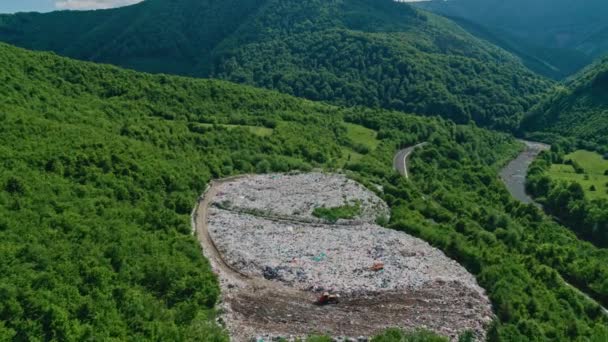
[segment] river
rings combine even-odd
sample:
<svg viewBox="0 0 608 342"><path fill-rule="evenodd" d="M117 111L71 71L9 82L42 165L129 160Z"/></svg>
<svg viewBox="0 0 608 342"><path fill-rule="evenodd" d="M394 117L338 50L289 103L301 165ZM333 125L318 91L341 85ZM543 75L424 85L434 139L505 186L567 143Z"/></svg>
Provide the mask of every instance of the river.
<svg viewBox="0 0 608 342"><path fill-rule="evenodd" d="M543 151L550 149L550 146L542 143L521 140L526 146L524 150L506 166L500 171L500 177L513 197L524 203L535 203L533 199L525 192L525 185L528 169L530 165L539 154ZM608 316L608 310L600 305L599 303L589 296L564 280L565 283L570 287L574 289L579 293L600 306L603 312Z"/></svg>
<svg viewBox="0 0 608 342"><path fill-rule="evenodd" d="M501 170L500 177L513 197L522 202L527 204L535 202L525 191L525 185L528 169L530 165L539 154L543 151L550 149L550 146L542 143L527 141L522 141L526 147L520 154Z"/></svg>

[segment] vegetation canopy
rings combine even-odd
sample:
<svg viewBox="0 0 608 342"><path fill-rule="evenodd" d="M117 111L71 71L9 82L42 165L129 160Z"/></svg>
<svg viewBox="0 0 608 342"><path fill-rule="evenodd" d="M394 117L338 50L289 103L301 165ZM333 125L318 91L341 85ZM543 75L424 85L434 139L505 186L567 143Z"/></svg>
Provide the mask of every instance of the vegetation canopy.
<svg viewBox="0 0 608 342"><path fill-rule="evenodd" d="M189 340L226 341L227 335L214 321L218 284L191 233L189 214L208 180L242 173L339 168L380 194L391 207L392 214L387 226L423 238L466 267L487 291L496 309L496 319L489 332L491 340L606 340L608 320L599 307L565 283L564 279L605 305L608 301L608 253L578 238L535 208L514 201L496 176L497 169L519 151L520 145L506 135L438 119L423 118L396 112L361 108L345 109L219 81L145 74L61 58L52 54L30 52L0 44L0 94L4 100L0 104L0 274L0 340ZM412 177L409 182L390 168L393 155L397 149L423 141L430 143L412 155L410 162ZM358 144L369 145L374 141L374 153L362 154L357 161L348 161L344 154ZM376 131L375 140L366 134L353 134L353 124L358 132Z"/></svg>
<svg viewBox="0 0 608 342"><path fill-rule="evenodd" d="M449 20L392 0L175 0L147 0L137 5L104 11L56 12L45 14L26 13L0 16L0 40L35 50L47 50L78 59L109 63L144 71L219 78L276 90L308 99L328 101L340 105L363 105L440 116L462 124L472 120L484 126L506 130L516 129L523 115L553 83L527 70L513 55L474 37Z"/></svg>
<svg viewBox="0 0 608 342"><path fill-rule="evenodd" d="M557 79L562 79L572 75L608 52L608 25L605 19L605 14L608 10L608 2L601 0L571 1L567 0L458 0L452 1L432 0L421 2L415 2L417 6L448 16L477 36L499 46L521 58L528 67L541 74Z"/></svg>
<svg viewBox="0 0 608 342"><path fill-rule="evenodd" d="M525 117L521 125L521 130L532 138L569 145L568 149L581 148L589 150L596 150L603 154L608 153L608 59L603 59L590 66L564 85L553 92L549 93L539 104L533 107Z"/></svg>

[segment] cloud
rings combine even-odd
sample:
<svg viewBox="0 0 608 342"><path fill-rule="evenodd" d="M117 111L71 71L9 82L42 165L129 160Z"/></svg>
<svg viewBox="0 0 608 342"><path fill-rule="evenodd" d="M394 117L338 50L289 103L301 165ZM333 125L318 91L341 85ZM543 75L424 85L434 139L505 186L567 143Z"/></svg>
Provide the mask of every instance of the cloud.
<svg viewBox="0 0 608 342"><path fill-rule="evenodd" d="M104 9L117 7L129 5L137 3L143 0L55 0L55 7L58 9L79 10L100 9Z"/></svg>

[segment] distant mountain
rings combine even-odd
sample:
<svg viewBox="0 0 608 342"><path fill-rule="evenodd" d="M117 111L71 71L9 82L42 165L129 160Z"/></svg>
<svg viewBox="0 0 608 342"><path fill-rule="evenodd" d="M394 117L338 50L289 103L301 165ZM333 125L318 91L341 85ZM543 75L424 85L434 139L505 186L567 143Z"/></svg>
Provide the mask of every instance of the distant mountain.
<svg viewBox="0 0 608 342"><path fill-rule="evenodd" d="M433 0L419 3L415 5L452 18L458 22L464 21L475 24L466 28L472 33L478 34L482 26L482 37L521 57L527 66L540 73L555 78L562 78L574 74L597 58L608 52L608 22L605 17L608 12L608 2L604 0L575 1L571 0L489 0Z"/></svg>
<svg viewBox="0 0 608 342"><path fill-rule="evenodd" d="M528 132L540 131L545 133L549 139L556 139L560 137L572 137L578 139L592 148L596 145L608 147L608 57L585 70L572 80L549 96L542 102L531 110L522 123L522 129Z"/></svg>
<svg viewBox="0 0 608 342"><path fill-rule="evenodd" d="M48 50L79 59L110 63L145 71L220 78L268 88L315 100L323 100L342 105L359 105L388 108L431 115L438 115L463 123L473 120L487 127L511 129L517 126L523 114L552 83L528 70L511 54L473 36L451 21L416 9L409 5L388 0L222 0L149 0L136 5L112 10L80 12L58 12L46 14L24 14L0 16L0 40L31 49Z"/></svg>

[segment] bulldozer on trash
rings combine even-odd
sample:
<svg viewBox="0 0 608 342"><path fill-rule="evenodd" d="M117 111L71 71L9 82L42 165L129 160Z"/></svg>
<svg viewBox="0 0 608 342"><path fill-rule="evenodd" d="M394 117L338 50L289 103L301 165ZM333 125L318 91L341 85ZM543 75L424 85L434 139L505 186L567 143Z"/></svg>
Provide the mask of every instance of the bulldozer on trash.
<svg viewBox="0 0 608 342"><path fill-rule="evenodd" d="M339 304L340 296L337 294L332 294L328 292L323 292L323 294L317 298L316 304L319 305Z"/></svg>

